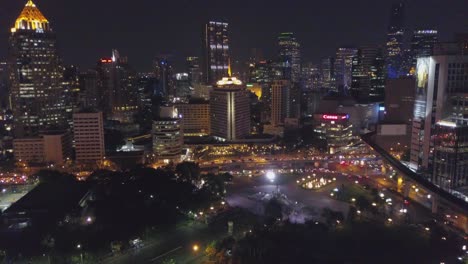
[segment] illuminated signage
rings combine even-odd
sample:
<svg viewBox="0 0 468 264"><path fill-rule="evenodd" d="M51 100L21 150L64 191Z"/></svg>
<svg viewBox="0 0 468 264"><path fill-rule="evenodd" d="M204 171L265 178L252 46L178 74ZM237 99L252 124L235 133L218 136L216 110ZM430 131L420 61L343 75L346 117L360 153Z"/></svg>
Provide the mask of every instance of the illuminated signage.
<svg viewBox="0 0 468 264"><path fill-rule="evenodd" d="M99 61L101 61L101 63L112 63L112 59L110 58L103 58Z"/></svg>
<svg viewBox="0 0 468 264"><path fill-rule="evenodd" d="M348 115L332 115L324 114L323 116L322 114L322 119L327 120L341 120L348 119Z"/></svg>
<svg viewBox="0 0 468 264"><path fill-rule="evenodd" d="M385 107L384 106L380 106L379 109L381 111L385 111Z"/></svg>

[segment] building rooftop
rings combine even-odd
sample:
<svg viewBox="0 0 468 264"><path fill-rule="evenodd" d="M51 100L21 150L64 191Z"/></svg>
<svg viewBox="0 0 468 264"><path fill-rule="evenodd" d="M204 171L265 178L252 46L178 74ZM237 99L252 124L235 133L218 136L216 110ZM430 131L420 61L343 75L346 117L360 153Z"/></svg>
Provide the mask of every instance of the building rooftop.
<svg viewBox="0 0 468 264"><path fill-rule="evenodd" d="M16 32L16 30L49 30L48 21L42 13L32 1L33 0L28 0L24 8L18 17L13 28L11 30L12 32Z"/></svg>

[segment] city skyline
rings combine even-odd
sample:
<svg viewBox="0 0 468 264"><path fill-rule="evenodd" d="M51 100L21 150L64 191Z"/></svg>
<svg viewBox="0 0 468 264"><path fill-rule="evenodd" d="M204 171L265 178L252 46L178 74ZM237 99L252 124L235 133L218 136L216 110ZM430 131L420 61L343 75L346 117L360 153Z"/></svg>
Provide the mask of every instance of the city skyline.
<svg viewBox="0 0 468 264"><path fill-rule="evenodd" d="M242 63L248 59L250 48L262 48L266 58L273 58L278 50L276 40L280 32L294 32L302 46L301 51L304 55L304 62L311 61L316 63L322 58L334 54L336 48L343 46L383 45L386 37L391 1L374 3L367 0L362 0L358 3L341 1L317 3L315 7L310 7L306 1L296 1L287 6L283 6L277 1L259 1L247 4L240 2L232 8L227 8L222 4L209 1L202 3L179 1L168 3L141 3L133 6L112 4L106 0L94 3L83 1L66 3L53 0L44 0L36 3L48 19L57 35L59 52L65 64L73 64L83 68L92 68L100 57L108 55L111 49L115 48L128 55L130 63L138 70L149 70L153 58L161 54L172 54L176 70L181 71L186 56L199 56L201 52L201 30L206 22L211 19L226 19L230 24L230 37L233 59ZM449 41L454 33L466 31L468 25L464 18L468 13L463 2L440 3L442 2L418 0L406 3L406 23L407 27L405 39L407 43L414 28L436 28L439 32L441 41ZM0 13L1 39L6 39L17 15L23 7L25 1L7 2ZM7 52L7 41L0 46L0 58L5 60ZM450 20L443 19L439 13L451 13ZM127 15L138 19L119 19ZM332 22L324 23L331 17ZM355 23L348 23L351 18ZM338 3L342 8L336 9ZM261 16L262 11L267 15Z"/></svg>

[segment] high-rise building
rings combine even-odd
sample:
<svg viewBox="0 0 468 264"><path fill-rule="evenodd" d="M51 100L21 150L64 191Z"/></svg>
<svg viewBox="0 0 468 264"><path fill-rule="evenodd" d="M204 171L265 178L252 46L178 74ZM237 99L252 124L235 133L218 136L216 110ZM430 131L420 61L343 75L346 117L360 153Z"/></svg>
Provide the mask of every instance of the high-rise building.
<svg viewBox="0 0 468 264"><path fill-rule="evenodd" d="M413 35L411 41L411 48L410 52L411 56L411 63L410 74L414 75L415 74L417 59L423 57L427 57L433 55L433 49L434 45L438 42L438 31L431 29L419 29L413 31Z"/></svg>
<svg viewBox="0 0 468 264"><path fill-rule="evenodd" d="M385 87L386 91L384 109L385 107L385 113L384 122L392 124L406 124L410 126L412 123L415 98L416 87L416 83L414 77L401 77L397 79L388 79Z"/></svg>
<svg viewBox="0 0 468 264"><path fill-rule="evenodd" d="M464 130L458 127L468 126L468 113L465 107L467 102L466 98L468 93L468 56L458 55L440 55L420 58L417 60L416 79L416 91L412 134L411 157L411 166L415 169L420 171L426 176L434 180L434 172L435 152L434 137L436 134L436 125L440 122L444 121L453 122L459 131ZM452 161L446 160L445 162L449 163Z"/></svg>
<svg viewBox="0 0 468 264"><path fill-rule="evenodd" d="M15 120L15 137L38 135L39 129L47 129L51 127L66 127L65 106L65 95L62 83L63 71L57 51L55 35L50 26L48 21L31 0L29 0L11 30L9 41L9 57L8 61L13 113Z"/></svg>
<svg viewBox="0 0 468 264"><path fill-rule="evenodd" d="M190 84L189 75L188 73L177 73L173 76L175 89L174 97L178 98L180 100L185 100L190 97L193 93L193 89Z"/></svg>
<svg viewBox="0 0 468 264"><path fill-rule="evenodd" d="M210 104L208 101L201 99L192 99L187 103L179 103L175 105L175 106L182 121L184 136L204 136L210 134Z"/></svg>
<svg viewBox="0 0 468 264"><path fill-rule="evenodd" d="M85 108L91 108L105 110L100 107L104 105L104 94L102 88L99 84L98 74L96 70L88 70L88 71L80 73L79 78L79 83L81 95L82 96L81 101L82 99L81 105Z"/></svg>
<svg viewBox="0 0 468 264"><path fill-rule="evenodd" d="M230 77L224 77L218 81L216 86L210 93L210 114L211 134L217 139L221 141L234 141L242 139L249 136L251 119L250 114L250 97L249 93L245 88L241 81L234 77L228 76Z"/></svg>
<svg viewBox="0 0 468 264"><path fill-rule="evenodd" d="M381 101L384 99L385 85L385 80L384 63L381 50L376 47L362 47L358 49L357 55L352 58L352 80L350 93L358 102L369 101Z"/></svg>
<svg viewBox="0 0 468 264"><path fill-rule="evenodd" d="M202 45L203 51L202 55L203 79L205 84L212 85L216 84L217 81L228 75L228 68L230 57L230 50L228 32L228 23L217 21L209 21L204 28Z"/></svg>
<svg viewBox="0 0 468 264"><path fill-rule="evenodd" d="M102 112L77 112L73 114L74 131L75 151L76 161L79 162L91 164L103 159L105 155L104 134L104 125L103 127L104 120Z"/></svg>
<svg viewBox="0 0 468 264"><path fill-rule="evenodd" d="M404 12L405 6L403 2L397 2L392 4L389 21L388 29L387 33L386 54L386 60L387 78L395 78L399 77L402 73L403 53L403 46L405 27L405 16Z"/></svg>
<svg viewBox="0 0 468 264"><path fill-rule="evenodd" d="M448 119L436 123L433 140L434 147L432 181L437 185L447 190L452 190L461 187L467 186L468 182L468 125L460 125ZM464 106L468 106L468 98L465 97Z"/></svg>
<svg viewBox="0 0 468 264"><path fill-rule="evenodd" d="M276 126L284 124L284 119L290 117L291 113L290 95L291 89L291 82L288 80L274 80L271 86L271 117L270 121L272 125Z"/></svg>
<svg viewBox="0 0 468 264"><path fill-rule="evenodd" d="M200 64L200 60L199 57L188 57L186 58L187 72L189 76L189 81L192 87L196 85L202 83L202 77L203 77Z"/></svg>
<svg viewBox="0 0 468 264"><path fill-rule="evenodd" d="M168 59L163 57L164 58L157 58L154 60L154 64L155 76L158 83L156 91L156 94L164 97L167 99L172 99L175 95L175 86L173 76L173 72L171 63Z"/></svg>
<svg viewBox="0 0 468 264"><path fill-rule="evenodd" d="M0 61L0 109L11 109L10 101L10 95L8 81L8 71L7 62L5 61Z"/></svg>
<svg viewBox="0 0 468 264"><path fill-rule="evenodd" d="M335 66L335 60L333 57L330 57L322 59L321 64L321 88L322 88L326 91L332 91L337 92L336 87Z"/></svg>
<svg viewBox="0 0 468 264"><path fill-rule="evenodd" d="M334 65L334 69L336 84L336 88L339 93L347 94L351 88L352 80L352 75L353 57L357 56L358 50L357 48L352 48L346 47L348 48L337 48L336 55Z"/></svg>
<svg viewBox="0 0 468 264"><path fill-rule="evenodd" d="M285 33L281 33L278 39L279 53L278 62L281 69L282 75L281 79L289 80L294 83L298 83L300 81L301 73L301 60L300 45L296 38L292 32L287 32Z"/></svg>
<svg viewBox="0 0 468 264"><path fill-rule="evenodd" d="M133 117L138 109L138 101L137 76L135 71L129 66L127 57L120 57L118 50L112 50L112 58L103 58L98 61L97 69L99 81L98 85L99 85L104 97L102 101L103 105L99 107L104 111L106 118L119 121L125 123L133 122Z"/></svg>
<svg viewBox="0 0 468 264"><path fill-rule="evenodd" d="M177 162L181 160L183 140L183 131L181 122L177 110L174 106L162 106L160 112L159 117L153 120L152 132L153 140L153 152L158 160L169 162L170 161Z"/></svg>
<svg viewBox="0 0 468 264"><path fill-rule="evenodd" d="M304 91L320 90L320 71L318 66L311 63L307 63L302 66L301 73L301 89Z"/></svg>

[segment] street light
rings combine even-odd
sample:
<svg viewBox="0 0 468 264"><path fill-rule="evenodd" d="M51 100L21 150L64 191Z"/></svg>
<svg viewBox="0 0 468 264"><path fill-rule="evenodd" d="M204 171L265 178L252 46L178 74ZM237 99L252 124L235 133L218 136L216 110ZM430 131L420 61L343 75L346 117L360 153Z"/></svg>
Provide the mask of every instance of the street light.
<svg viewBox="0 0 468 264"><path fill-rule="evenodd" d="M274 183L276 178L276 174L272 171L268 171L266 174L266 178L272 183ZM276 185L277 193L279 194L280 192L278 183L276 181Z"/></svg>
<svg viewBox="0 0 468 264"><path fill-rule="evenodd" d="M82 247L81 244L77 244L76 248L79 250L80 250L80 263L83 263L83 254L81 250Z"/></svg>
<svg viewBox="0 0 468 264"><path fill-rule="evenodd" d="M196 243L195 246L194 244L192 248L194 252L198 252L199 251L199 247Z"/></svg>
<svg viewBox="0 0 468 264"><path fill-rule="evenodd" d="M274 182L276 178L276 174L272 171L268 171L266 174L267 179L271 181L269 182Z"/></svg>

